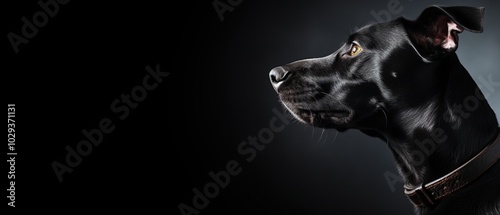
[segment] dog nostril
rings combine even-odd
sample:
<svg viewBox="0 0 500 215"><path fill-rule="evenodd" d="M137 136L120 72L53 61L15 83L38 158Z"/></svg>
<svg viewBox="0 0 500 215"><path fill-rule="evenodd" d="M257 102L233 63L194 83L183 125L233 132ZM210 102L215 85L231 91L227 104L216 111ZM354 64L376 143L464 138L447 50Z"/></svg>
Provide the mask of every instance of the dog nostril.
<svg viewBox="0 0 500 215"><path fill-rule="evenodd" d="M288 71L283 68L284 67L279 66L272 69L269 74L270 81L272 85L272 86L276 92L279 92L278 89L283 82L291 75L291 72Z"/></svg>
<svg viewBox="0 0 500 215"><path fill-rule="evenodd" d="M270 78L270 81L274 84L284 81L289 76L289 72L282 67L281 66L272 69L269 74Z"/></svg>

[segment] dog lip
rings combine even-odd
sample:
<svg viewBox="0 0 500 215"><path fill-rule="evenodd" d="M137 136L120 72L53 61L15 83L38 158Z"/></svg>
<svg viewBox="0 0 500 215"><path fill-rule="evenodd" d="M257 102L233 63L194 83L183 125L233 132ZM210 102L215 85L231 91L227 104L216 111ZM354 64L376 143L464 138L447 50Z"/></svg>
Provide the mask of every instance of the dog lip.
<svg viewBox="0 0 500 215"><path fill-rule="evenodd" d="M317 101L318 90L314 89L305 89L300 91L294 90L283 90L278 93L279 99L284 103L291 104L291 106L295 106L295 109L299 109L302 104L307 103L312 103L316 101ZM305 111L308 108L304 108Z"/></svg>
<svg viewBox="0 0 500 215"><path fill-rule="evenodd" d="M315 86L302 86L300 89L289 87L288 86L284 88L282 87L278 89L277 93L282 96L294 96L309 95L313 95L321 91L321 89Z"/></svg>
<svg viewBox="0 0 500 215"><path fill-rule="evenodd" d="M347 124L350 119L351 119L353 115L353 111L347 108L327 110L313 110L298 108L297 111L297 115L305 122L315 126L321 126L319 127L325 126L331 123L333 123L338 125Z"/></svg>

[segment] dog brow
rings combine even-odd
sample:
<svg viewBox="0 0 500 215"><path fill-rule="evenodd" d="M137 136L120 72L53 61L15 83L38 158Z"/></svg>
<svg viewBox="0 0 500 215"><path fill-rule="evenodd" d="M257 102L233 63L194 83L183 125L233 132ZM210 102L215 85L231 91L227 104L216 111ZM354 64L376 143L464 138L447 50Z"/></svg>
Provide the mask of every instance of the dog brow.
<svg viewBox="0 0 500 215"><path fill-rule="evenodd" d="M358 32L354 33L348 36L348 40L347 41L348 43L352 43L355 39L356 37L357 39L358 33L356 33Z"/></svg>

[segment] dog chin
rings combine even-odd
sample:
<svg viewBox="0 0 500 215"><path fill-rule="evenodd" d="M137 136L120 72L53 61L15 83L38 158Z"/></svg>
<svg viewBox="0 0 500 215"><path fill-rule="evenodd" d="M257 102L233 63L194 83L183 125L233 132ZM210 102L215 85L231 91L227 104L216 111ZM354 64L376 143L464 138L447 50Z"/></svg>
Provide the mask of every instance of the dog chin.
<svg viewBox="0 0 500 215"><path fill-rule="evenodd" d="M326 128L344 128L349 125L351 121L354 114L353 110L346 109L332 110L316 110L300 109L290 110L298 120L310 125L317 127Z"/></svg>

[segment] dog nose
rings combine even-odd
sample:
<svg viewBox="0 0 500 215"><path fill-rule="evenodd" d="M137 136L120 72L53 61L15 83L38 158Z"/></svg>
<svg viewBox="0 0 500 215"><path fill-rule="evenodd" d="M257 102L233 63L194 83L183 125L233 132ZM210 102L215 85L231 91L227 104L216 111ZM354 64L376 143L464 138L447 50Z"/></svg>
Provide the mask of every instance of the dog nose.
<svg viewBox="0 0 500 215"><path fill-rule="evenodd" d="M279 86L289 77L290 72L286 70L282 67L280 66L272 69L269 74L269 77L272 85L275 90L278 91Z"/></svg>

